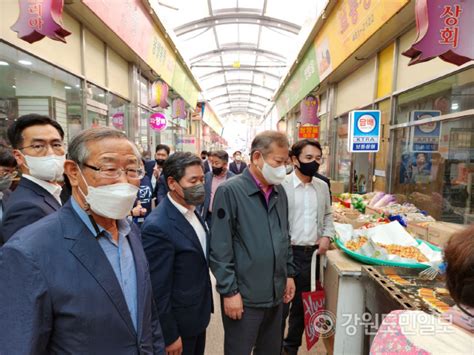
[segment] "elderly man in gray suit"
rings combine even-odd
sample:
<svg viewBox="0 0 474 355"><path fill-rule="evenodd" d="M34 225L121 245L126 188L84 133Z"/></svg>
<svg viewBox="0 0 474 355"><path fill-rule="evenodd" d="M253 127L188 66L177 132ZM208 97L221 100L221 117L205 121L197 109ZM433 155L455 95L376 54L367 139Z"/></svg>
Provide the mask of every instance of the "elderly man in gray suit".
<svg viewBox="0 0 474 355"><path fill-rule="evenodd" d="M307 138L294 144L291 149L292 162L295 167L294 172L287 176L283 184L288 200L289 222L292 248L296 272L295 280L296 292L290 308L289 304L285 307L283 320L284 324L289 312L289 322L288 333L283 342L284 350L287 354L297 354L301 342L304 329L304 311L301 296L302 292L310 291L311 265L312 255L317 248L319 254L325 254L330 244L330 239L335 233L332 214L330 194L327 183L315 177L322 157L322 150L319 142Z"/></svg>

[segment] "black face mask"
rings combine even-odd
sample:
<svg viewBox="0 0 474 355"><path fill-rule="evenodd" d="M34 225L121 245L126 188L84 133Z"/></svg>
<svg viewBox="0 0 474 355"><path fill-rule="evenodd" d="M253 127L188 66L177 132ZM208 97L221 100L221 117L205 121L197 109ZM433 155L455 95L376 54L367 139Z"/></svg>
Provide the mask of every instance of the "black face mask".
<svg viewBox="0 0 474 355"><path fill-rule="evenodd" d="M185 188L181 187L183 190L184 195L183 197L186 204L190 205L197 206L203 203L204 203L205 197L205 189L204 184L200 183L200 184L191 187Z"/></svg>
<svg viewBox="0 0 474 355"><path fill-rule="evenodd" d="M219 176L221 175L223 171L223 167L218 167L220 168L214 167L213 166L212 171L215 176Z"/></svg>
<svg viewBox="0 0 474 355"><path fill-rule="evenodd" d="M298 168L303 175L310 177L314 176L315 174L318 170L320 165L318 162L314 161L313 161L309 163L302 163L302 162L298 160L300 165Z"/></svg>
<svg viewBox="0 0 474 355"><path fill-rule="evenodd" d="M201 158L204 162L207 158L206 156L201 156Z"/></svg>
<svg viewBox="0 0 474 355"><path fill-rule="evenodd" d="M163 165L166 160L164 159L156 159L156 163L160 166L164 166Z"/></svg>

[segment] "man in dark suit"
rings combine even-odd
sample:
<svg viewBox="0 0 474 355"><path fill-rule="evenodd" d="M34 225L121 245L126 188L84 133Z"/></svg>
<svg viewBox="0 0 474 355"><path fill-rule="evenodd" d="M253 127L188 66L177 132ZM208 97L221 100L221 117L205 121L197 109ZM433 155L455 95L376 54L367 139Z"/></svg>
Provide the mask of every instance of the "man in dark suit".
<svg viewBox="0 0 474 355"><path fill-rule="evenodd" d="M204 149L201 153L201 159L203 164L204 174L205 174L211 171L212 169L212 167L209 158L211 156L211 152L209 152L205 150Z"/></svg>
<svg viewBox="0 0 474 355"><path fill-rule="evenodd" d="M170 190L167 196L145 221L142 229L143 245L149 263L155 301L157 305L165 342L167 354L203 355L205 347L206 331L212 310L212 293L208 265L209 243L209 233L203 221L195 210L195 206L204 203L204 175L200 158L190 153L174 153L165 163L163 172Z"/></svg>
<svg viewBox="0 0 474 355"><path fill-rule="evenodd" d="M94 128L82 132L74 138L69 147L69 157L64 166L72 187L72 197L60 210L16 233L0 250L0 330L0 354L57 354L61 353L82 354L164 354L164 346L159 321L152 297L152 290L147 263L137 228L126 219L135 199L140 179L145 173L140 169L139 152L122 132L108 128Z"/></svg>
<svg viewBox="0 0 474 355"><path fill-rule="evenodd" d="M155 165L152 183L154 187L154 195L156 199L156 205L158 205L166 196L168 192L168 188L166 182L162 173L163 169L163 165L168 158L170 154L170 147L166 145L162 144L158 144L156 147L156 151L155 155L156 165Z"/></svg>
<svg viewBox="0 0 474 355"><path fill-rule="evenodd" d="M230 163L229 169L233 174L238 175L242 173L247 167L246 163L242 161L242 154L240 151L236 151L233 155L233 159L234 161Z"/></svg>
<svg viewBox="0 0 474 355"><path fill-rule="evenodd" d="M48 117L30 113L19 118L8 128L8 137L14 149L13 153L21 170L22 174L19 184L6 203L2 222L1 233L4 243L18 230L58 210L61 206L61 186L56 182L62 178L64 170L65 150L63 142L64 132L60 125L55 121Z"/></svg>
<svg viewBox="0 0 474 355"><path fill-rule="evenodd" d="M11 192L10 187L14 178L17 174L17 163L14 157L10 148L0 145L0 224L2 219L4 209L4 205L10 196ZM2 244L0 239L0 245Z"/></svg>
<svg viewBox="0 0 474 355"><path fill-rule="evenodd" d="M204 202L199 208L200 213L209 228L211 227L212 206L215 193L219 185L235 175L232 172L228 171L228 162L229 158L228 153L223 150L219 150L217 151L213 151L209 158L211 162L212 169L213 170L205 174L205 188L206 194Z"/></svg>

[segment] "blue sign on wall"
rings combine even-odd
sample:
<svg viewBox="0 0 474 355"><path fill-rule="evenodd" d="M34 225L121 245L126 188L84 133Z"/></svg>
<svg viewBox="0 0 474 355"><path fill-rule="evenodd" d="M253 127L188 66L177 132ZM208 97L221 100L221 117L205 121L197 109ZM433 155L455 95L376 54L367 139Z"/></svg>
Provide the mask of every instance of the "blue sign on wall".
<svg viewBox="0 0 474 355"><path fill-rule="evenodd" d="M420 125L415 126L411 128L411 134L412 152L437 152L439 149L439 144L441 132L441 122L430 122ZM411 117L411 121L417 121L436 117L441 115L441 112L436 110L422 110L418 111L412 111L410 115Z"/></svg>
<svg viewBox="0 0 474 355"><path fill-rule="evenodd" d="M357 110L355 111L351 111L349 115L348 150L350 152L359 153L378 152L380 147L381 116L381 112L377 110Z"/></svg>

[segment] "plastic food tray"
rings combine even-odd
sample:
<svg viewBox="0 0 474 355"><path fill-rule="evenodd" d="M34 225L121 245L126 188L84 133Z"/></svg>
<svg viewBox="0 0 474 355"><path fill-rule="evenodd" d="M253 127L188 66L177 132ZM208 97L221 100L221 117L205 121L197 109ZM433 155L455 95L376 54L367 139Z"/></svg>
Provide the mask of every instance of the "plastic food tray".
<svg viewBox="0 0 474 355"><path fill-rule="evenodd" d="M336 238L335 243L338 247L348 255L353 258L365 264L374 265L389 266L410 268L425 269L429 267L429 265L418 263L405 263L397 262L382 260L365 256L350 250L347 248L345 246L339 238ZM441 251L441 249L425 241L418 239L415 240L420 244L423 243L430 247L433 250L437 251Z"/></svg>

